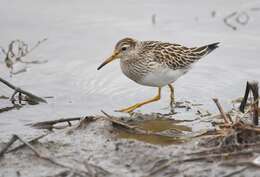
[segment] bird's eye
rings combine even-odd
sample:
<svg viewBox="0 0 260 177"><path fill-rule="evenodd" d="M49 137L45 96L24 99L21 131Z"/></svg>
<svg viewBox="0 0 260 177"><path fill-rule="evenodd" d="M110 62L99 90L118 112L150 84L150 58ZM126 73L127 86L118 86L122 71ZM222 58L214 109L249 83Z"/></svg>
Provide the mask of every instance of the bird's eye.
<svg viewBox="0 0 260 177"><path fill-rule="evenodd" d="M121 50L124 51L128 48L125 47L122 47Z"/></svg>

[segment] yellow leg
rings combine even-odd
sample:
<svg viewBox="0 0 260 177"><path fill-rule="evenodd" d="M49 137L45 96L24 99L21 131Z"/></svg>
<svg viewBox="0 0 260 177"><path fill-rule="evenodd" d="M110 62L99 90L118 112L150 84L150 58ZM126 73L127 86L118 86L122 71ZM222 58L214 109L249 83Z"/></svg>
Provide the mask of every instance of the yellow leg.
<svg viewBox="0 0 260 177"><path fill-rule="evenodd" d="M175 99L174 88L171 84L168 84L168 86L170 89L170 99L171 101L170 102L171 112L174 112Z"/></svg>
<svg viewBox="0 0 260 177"><path fill-rule="evenodd" d="M161 94L161 88L158 88L158 93L155 97L142 102L136 104L132 106L119 110L118 111L118 112L122 112L129 113L138 108L146 104L160 100Z"/></svg>

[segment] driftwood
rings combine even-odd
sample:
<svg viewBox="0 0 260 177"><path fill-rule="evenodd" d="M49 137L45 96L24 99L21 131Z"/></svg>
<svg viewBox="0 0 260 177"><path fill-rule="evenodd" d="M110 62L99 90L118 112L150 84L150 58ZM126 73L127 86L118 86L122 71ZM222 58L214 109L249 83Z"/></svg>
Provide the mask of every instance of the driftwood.
<svg viewBox="0 0 260 177"><path fill-rule="evenodd" d="M31 93L20 88L15 86L9 82L0 77L0 82L4 83L5 85L14 90L13 96L12 94L10 101L11 100L14 105L15 103L15 98L14 98L17 93L18 95L19 102L21 105L22 99L22 94L23 94L27 97L26 100L26 101L30 102L34 104L39 104L40 102L47 103L47 101L46 100Z"/></svg>

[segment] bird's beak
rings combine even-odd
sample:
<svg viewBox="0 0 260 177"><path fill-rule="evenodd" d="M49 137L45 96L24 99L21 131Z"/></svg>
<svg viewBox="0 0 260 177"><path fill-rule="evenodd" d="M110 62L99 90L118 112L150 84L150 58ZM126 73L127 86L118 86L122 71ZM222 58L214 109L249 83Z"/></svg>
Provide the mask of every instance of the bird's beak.
<svg viewBox="0 0 260 177"><path fill-rule="evenodd" d="M97 69L98 70L100 70L102 67L116 59L118 59L118 52L113 52L113 54L100 65Z"/></svg>

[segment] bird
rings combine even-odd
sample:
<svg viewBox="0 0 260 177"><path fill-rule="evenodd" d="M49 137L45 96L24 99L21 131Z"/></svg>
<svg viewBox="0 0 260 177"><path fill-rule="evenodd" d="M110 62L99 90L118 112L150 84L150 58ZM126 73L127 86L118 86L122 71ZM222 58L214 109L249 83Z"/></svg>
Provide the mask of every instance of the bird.
<svg viewBox="0 0 260 177"><path fill-rule="evenodd" d="M157 87L158 91L156 96L152 98L122 109L116 111L121 112L130 113L144 105L160 100L161 96L161 90L163 86L168 86L170 91L170 103L171 111L174 112L175 99L173 83L180 77L187 73L193 66L199 60L210 53L214 50L219 47L220 42L217 42L199 47L187 47L179 44L166 42L156 41L143 41L128 37L126 37L118 41L115 46L112 55L103 62L96 70L99 70L106 65L117 59L120 59L120 66L122 71L128 78L141 85L153 87Z"/></svg>

